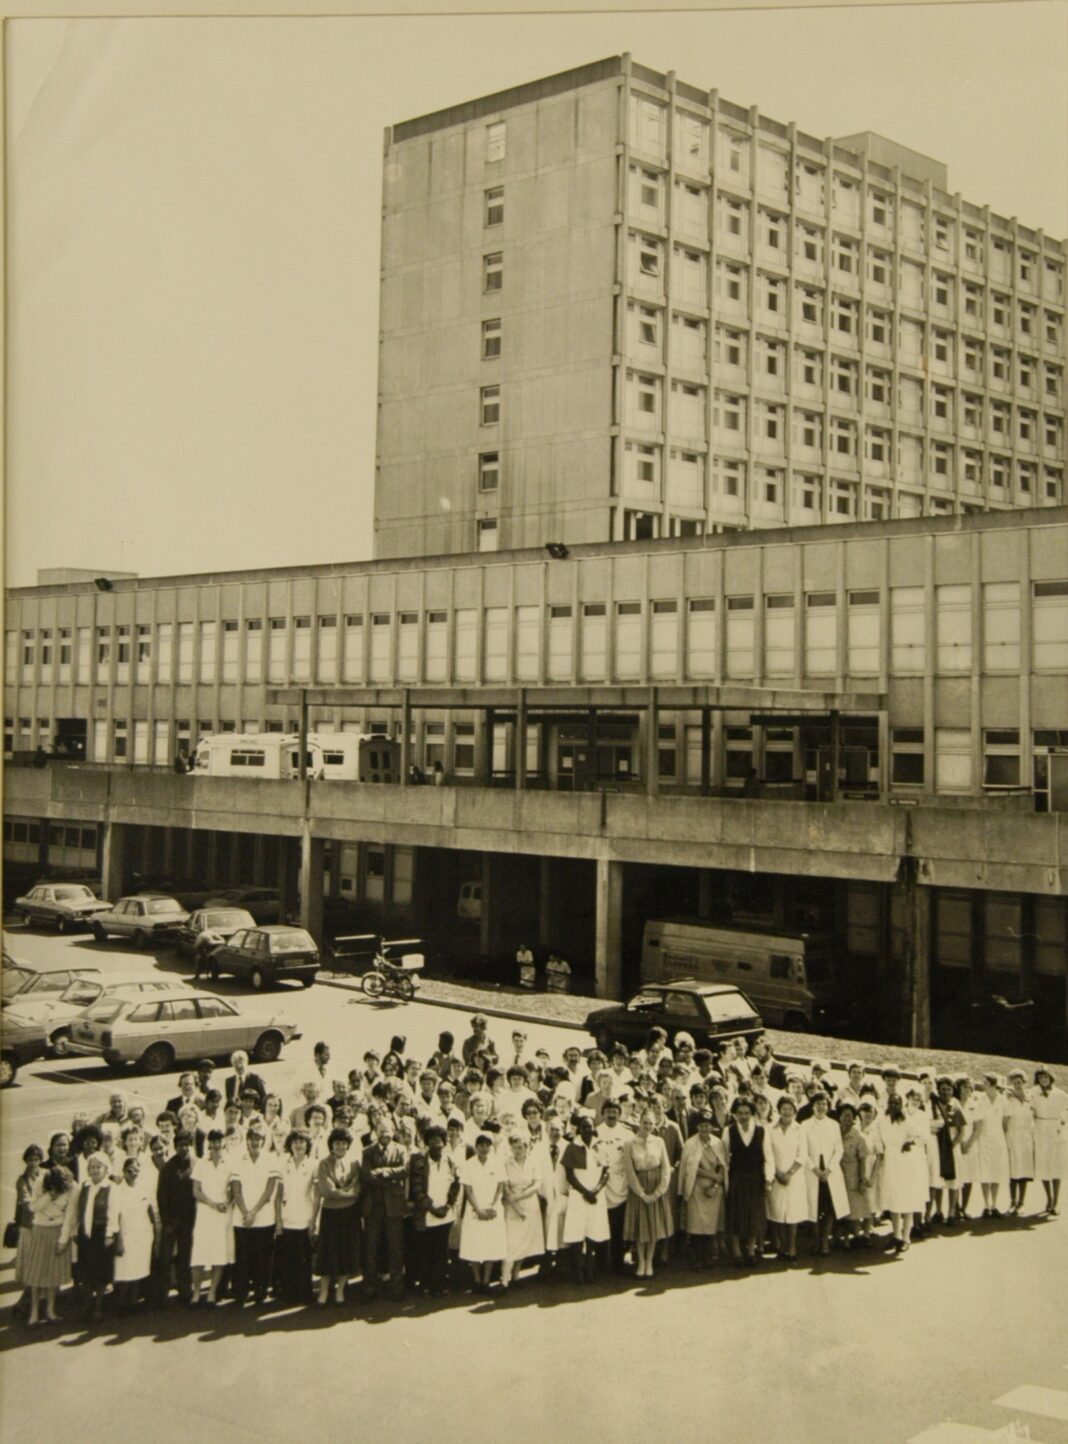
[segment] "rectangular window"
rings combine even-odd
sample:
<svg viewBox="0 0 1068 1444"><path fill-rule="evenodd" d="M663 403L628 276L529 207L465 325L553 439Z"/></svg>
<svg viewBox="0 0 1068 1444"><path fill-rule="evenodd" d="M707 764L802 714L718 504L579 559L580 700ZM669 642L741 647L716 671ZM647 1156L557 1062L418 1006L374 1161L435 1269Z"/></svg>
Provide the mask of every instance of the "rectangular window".
<svg viewBox="0 0 1068 1444"><path fill-rule="evenodd" d="M486 147L485 154L487 163L505 159L506 149L506 122L501 121L486 126Z"/></svg>
<svg viewBox="0 0 1068 1444"><path fill-rule="evenodd" d="M150 762L149 751L149 725L147 720L137 719L133 721L133 760L136 765L146 765Z"/></svg>
<svg viewBox="0 0 1068 1444"><path fill-rule="evenodd" d="M425 651L425 670L426 680L436 682L448 680L448 636L447 615L446 611L431 611L427 613Z"/></svg>
<svg viewBox="0 0 1068 1444"><path fill-rule="evenodd" d="M891 783L900 786L921 786L924 782L925 773L924 762L924 734L922 728L893 728L891 734Z"/></svg>
<svg viewBox="0 0 1068 1444"><path fill-rule="evenodd" d="M678 668L678 609L676 601L668 599L651 602L650 675L654 678L676 677Z"/></svg>
<svg viewBox="0 0 1068 1444"><path fill-rule="evenodd" d="M72 649L72 628L58 628L58 679L60 683L68 683L71 679Z"/></svg>
<svg viewBox="0 0 1068 1444"><path fill-rule="evenodd" d="M794 597L790 594L777 594L764 597L764 674L769 677L792 676L795 670L794 619Z"/></svg>
<svg viewBox="0 0 1068 1444"><path fill-rule="evenodd" d="M191 683L193 679L194 635L193 623L189 620L177 623L177 682L182 683Z"/></svg>
<svg viewBox="0 0 1068 1444"><path fill-rule="evenodd" d="M730 678L752 678L754 671L754 609L752 596L736 596L726 598L726 675Z"/></svg>
<svg viewBox="0 0 1068 1444"><path fill-rule="evenodd" d="M970 729L962 728L935 728L935 788L938 793L969 793L973 787L972 745Z"/></svg>
<svg viewBox="0 0 1068 1444"><path fill-rule="evenodd" d="M212 683L216 680L216 651L217 623L213 621L202 621L200 625L200 643L198 680L201 684Z"/></svg>
<svg viewBox="0 0 1068 1444"><path fill-rule="evenodd" d="M571 679L573 668L573 621L572 608L567 605L556 605L549 607L548 679L555 681L566 681Z"/></svg>
<svg viewBox="0 0 1068 1444"><path fill-rule="evenodd" d="M317 618L316 637L316 679L324 681L334 681L337 677L338 637L337 615L321 615Z"/></svg>
<svg viewBox="0 0 1068 1444"><path fill-rule="evenodd" d="M498 522L496 518L482 518L477 521L476 536L477 550L483 553L498 551L499 539Z"/></svg>
<svg viewBox="0 0 1068 1444"><path fill-rule="evenodd" d="M478 655L478 631L477 626L478 614L474 608L462 608L454 611L454 637L455 641L454 664L454 678L458 681L477 681Z"/></svg>
<svg viewBox="0 0 1068 1444"><path fill-rule="evenodd" d="M500 318L494 318L482 322L481 334L482 338L482 349L481 353L483 359L496 359L501 355L502 339L502 322Z"/></svg>
<svg viewBox="0 0 1068 1444"><path fill-rule="evenodd" d="M263 672L263 623L261 618L245 618L245 657L244 678L246 682L258 682L262 680Z"/></svg>
<svg viewBox="0 0 1068 1444"><path fill-rule="evenodd" d="M480 424L484 426L498 424L500 420L500 387L495 385L480 388Z"/></svg>
<svg viewBox="0 0 1068 1444"><path fill-rule="evenodd" d="M412 611L402 611L398 618L397 659L396 673L398 680L410 682L418 681L419 671L419 613Z"/></svg>
<svg viewBox="0 0 1068 1444"><path fill-rule="evenodd" d="M163 719L156 719L153 725L153 746L152 761L157 766L167 765L172 759L170 747L170 721Z"/></svg>
<svg viewBox="0 0 1068 1444"><path fill-rule="evenodd" d="M116 669L115 680L119 683L127 683L129 679L131 652L130 631L129 625L121 625L116 628Z"/></svg>
<svg viewBox="0 0 1068 1444"><path fill-rule="evenodd" d="M1002 729L984 731L983 786L988 789L1009 788L1018 788L1021 783L1020 735L1018 730Z"/></svg>
<svg viewBox="0 0 1068 1444"><path fill-rule="evenodd" d="M520 605L515 608L515 673L517 680L526 681L537 680L540 676L541 641L540 634L540 609L535 605Z"/></svg>
<svg viewBox="0 0 1068 1444"><path fill-rule="evenodd" d="M970 672L972 665L972 634L971 587L965 584L939 586L935 588L937 663L938 673L955 673Z"/></svg>
<svg viewBox="0 0 1068 1444"><path fill-rule="evenodd" d="M891 589L891 672L898 674L916 674L925 671L925 611L923 587L900 587Z"/></svg>
<svg viewBox="0 0 1068 1444"><path fill-rule="evenodd" d="M1068 670L1068 581L1056 580L1033 583L1033 665L1037 671Z"/></svg>
<svg viewBox="0 0 1068 1444"><path fill-rule="evenodd" d="M584 681L601 681L605 679L607 666L607 609L605 603L584 603L581 615L581 639L580 678Z"/></svg>
<svg viewBox="0 0 1068 1444"><path fill-rule="evenodd" d="M124 720L114 720L113 725L113 756L116 761L125 760L128 755L128 723Z"/></svg>
<svg viewBox="0 0 1068 1444"><path fill-rule="evenodd" d="M686 646L686 676L696 679L709 679L715 676L716 638L716 625L715 602L713 598L694 598L689 601Z"/></svg>
<svg viewBox="0 0 1068 1444"><path fill-rule="evenodd" d="M851 676L877 676L880 669L880 617L879 592L872 590L858 590L849 592L847 652L847 670Z"/></svg>
<svg viewBox="0 0 1068 1444"><path fill-rule="evenodd" d="M478 460L478 487L481 492L489 492L498 490L500 475L500 452L494 451L480 454Z"/></svg>
<svg viewBox="0 0 1068 1444"><path fill-rule="evenodd" d="M983 586L983 672L1018 672L1020 667L1020 647L1021 627L1019 582L989 583Z"/></svg>
<svg viewBox="0 0 1068 1444"><path fill-rule="evenodd" d="M51 683L52 661L53 657L52 636L51 629L43 629L40 634L40 674L39 679L41 683Z"/></svg>
<svg viewBox="0 0 1068 1444"><path fill-rule="evenodd" d="M805 627L805 673L810 676L833 676L837 671L837 651L838 629L837 599L835 593L823 591L806 594Z"/></svg>
<svg viewBox="0 0 1068 1444"><path fill-rule="evenodd" d="M483 257L483 291L487 293L501 291L503 284L503 253L489 253Z"/></svg>
<svg viewBox="0 0 1068 1444"><path fill-rule="evenodd" d="M508 609L504 607L485 608L484 617L484 677L486 681L506 681L508 674Z"/></svg>
<svg viewBox="0 0 1068 1444"><path fill-rule="evenodd" d="M384 682L390 680L392 667L392 618L390 613L372 613L371 618L371 642L370 681L375 682Z"/></svg>
<svg viewBox="0 0 1068 1444"><path fill-rule="evenodd" d="M136 628L135 677L136 683L145 684L151 681L151 659L152 651L151 628L148 624L138 624Z"/></svg>
<svg viewBox="0 0 1068 1444"><path fill-rule="evenodd" d="M484 191L484 226L488 228L502 224L504 217L504 187L493 187Z"/></svg>
<svg viewBox="0 0 1068 1444"><path fill-rule="evenodd" d="M288 645L288 626L286 618L273 617L268 620L268 680L272 682L284 682L288 680L288 659L287 655Z"/></svg>
<svg viewBox="0 0 1068 1444"><path fill-rule="evenodd" d="M632 680L641 677L642 629L641 603L636 601L616 602L615 615L615 677L620 680Z"/></svg>
<svg viewBox="0 0 1068 1444"><path fill-rule="evenodd" d="M98 718L93 721L93 733L92 760L99 763L108 762L108 745L109 729L107 720Z"/></svg>
<svg viewBox="0 0 1068 1444"><path fill-rule="evenodd" d="M239 678L239 623L235 620L223 620L222 625L222 639L221 678L223 682L237 682Z"/></svg>

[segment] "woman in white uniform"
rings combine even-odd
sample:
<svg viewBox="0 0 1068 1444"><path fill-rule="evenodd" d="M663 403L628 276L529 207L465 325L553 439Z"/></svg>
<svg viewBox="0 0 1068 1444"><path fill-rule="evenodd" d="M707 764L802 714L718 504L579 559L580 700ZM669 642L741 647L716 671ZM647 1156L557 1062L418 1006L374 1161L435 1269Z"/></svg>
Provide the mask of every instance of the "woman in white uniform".
<svg viewBox="0 0 1068 1444"><path fill-rule="evenodd" d="M1035 1177L1042 1181L1046 1196L1046 1212L1053 1217L1057 1215L1061 1180L1065 1172L1068 1149L1068 1093L1055 1085L1051 1072L1044 1066L1035 1071L1031 1102L1034 1124Z"/></svg>
<svg viewBox="0 0 1068 1444"><path fill-rule="evenodd" d="M923 1215L928 1195L925 1137L905 1112L904 1102L898 1094L888 1096L887 1110L880 1127L883 1144L880 1196L882 1207L890 1212L895 1252L902 1255L909 1247L914 1214Z"/></svg>
<svg viewBox="0 0 1068 1444"><path fill-rule="evenodd" d="M507 1240L503 1209L501 1200L505 1182L503 1169L494 1154L491 1136L487 1133L478 1133L475 1139L475 1154L462 1165L460 1179L464 1189L465 1204L460 1237L460 1257L472 1264L476 1293L488 1294L494 1263L503 1262L507 1252Z"/></svg>
<svg viewBox="0 0 1068 1444"><path fill-rule="evenodd" d="M964 1117L964 1126L954 1145L954 1154L959 1193L957 1216L962 1219L967 1217L973 1186L979 1182L979 1154L978 1141L980 1130L980 1106L972 1081L966 1077L960 1077L955 1084L955 1093Z"/></svg>
<svg viewBox="0 0 1068 1444"><path fill-rule="evenodd" d="M208 1135L206 1157L196 1160L192 1170L193 1193L197 1204L191 1259L193 1286L191 1306L199 1305L205 1271L210 1275L206 1304L213 1307L217 1302L217 1290L225 1267L234 1262L234 1243L231 1219L229 1181L231 1171L230 1160L224 1151L224 1136L220 1130L211 1130Z"/></svg>
<svg viewBox="0 0 1068 1444"><path fill-rule="evenodd" d="M604 1190L608 1179L608 1169L601 1162L594 1148L595 1131L592 1117L587 1111L577 1115L576 1136L565 1150L562 1160L568 1187L567 1205L562 1234L563 1243L571 1248L576 1278L581 1282L593 1280L599 1247L610 1238L610 1227Z"/></svg>
<svg viewBox="0 0 1068 1444"><path fill-rule="evenodd" d="M154 1250L159 1235L160 1223L155 1197L155 1178L142 1173L140 1159L128 1157L124 1165L122 1183L112 1188L109 1197L108 1233L115 1236L113 1277L119 1309L124 1311L135 1306L141 1286L150 1278Z"/></svg>
<svg viewBox="0 0 1068 1444"><path fill-rule="evenodd" d="M982 1091L977 1096L976 1124L979 1130L977 1167L984 1205L982 1214L984 1218L1001 1216L998 1206L1000 1186L1009 1178L1009 1159L1004 1130L1004 1100L997 1073L988 1072L984 1074Z"/></svg>
<svg viewBox="0 0 1068 1444"><path fill-rule="evenodd" d="M783 1259L796 1259L797 1225L809 1218L808 1191L805 1172L805 1150L801 1127L796 1122L796 1105L792 1095L784 1094L778 1100L776 1124L767 1130L774 1164L774 1177L768 1197L768 1217L774 1228L777 1253Z"/></svg>
<svg viewBox="0 0 1068 1444"><path fill-rule="evenodd" d="M808 1199L808 1217L818 1225L818 1252L828 1256L836 1221L849 1216L849 1201L841 1165L843 1146L840 1125L829 1114L830 1098L824 1091L817 1091L811 1096L812 1116L801 1126L804 1148L805 1177Z"/></svg>
<svg viewBox="0 0 1068 1444"><path fill-rule="evenodd" d="M1010 1214L1016 1215L1022 1210L1028 1183L1035 1177L1034 1117L1026 1087L1026 1076L1021 1068L1015 1068L1008 1073L1009 1089L1005 1096L1004 1128L1009 1160Z"/></svg>
<svg viewBox="0 0 1068 1444"><path fill-rule="evenodd" d="M507 1288L517 1276L524 1259L541 1259L545 1251L545 1235L539 1196L541 1181L538 1169L531 1155L529 1136L514 1130L508 1138L509 1156L504 1164L504 1214L506 1234L506 1252L501 1272L502 1287Z"/></svg>

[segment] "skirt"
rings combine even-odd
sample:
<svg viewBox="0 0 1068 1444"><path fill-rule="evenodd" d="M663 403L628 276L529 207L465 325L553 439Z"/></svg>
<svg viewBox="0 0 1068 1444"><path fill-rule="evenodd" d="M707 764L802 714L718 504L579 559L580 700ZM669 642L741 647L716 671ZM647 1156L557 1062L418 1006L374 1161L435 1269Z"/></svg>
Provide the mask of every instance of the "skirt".
<svg viewBox="0 0 1068 1444"><path fill-rule="evenodd" d="M27 1282L25 1275L26 1261L32 1239L33 1227L20 1226L18 1236L14 1266L14 1283L24 1286Z"/></svg>
<svg viewBox="0 0 1068 1444"><path fill-rule="evenodd" d="M763 1233L766 1221L765 1185L762 1174L752 1175L735 1173L729 1180L726 1204L726 1228L728 1233L740 1238L756 1239Z"/></svg>
<svg viewBox="0 0 1068 1444"><path fill-rule="evenodd" d="M461 1225L460 1258L473 1263L504 1261L508 1251L505 1221L502 1207L498 1204L495 1218L483 1221L477 1217L473 1208L466 1208Z"/></svg>
<svg viewBox="0 0 1068 1444"><path fill-rule="evenodd" d="M113 1271L113 1256L105 1241L79 1234L76 1239L77 1256L74 1271L79 1287L95 1290L103 1289L112 1281Z"/></svg>
<svg viewBox="0 0 1068 1444"><path fill-rule="evenodd" d="M306 1228L284 1229L276 1239L274 1253L275 1286L280 1295L289 1300L298 1301L306 1300L311 1295L312 1253L312 1241Z"/></svg>
<svg viewBox="0 0 1068 1444"><path fill-rule="evenodd" d="M526 1216L522 1218L514 1205L505 1205L506 1260L511 1263L542 1256L545 1251L545 1237L540 1200L536 1195L523 1201L522 1207L526 1209Z"/></svg>
<svg viewBox="0 0 1068 1444"><path fill-rule="evenodd" d="M318 1242L315 1254L314 1272L323 1277L343 1278L359 1272L359 1218L354 1204L340 1208L323 1208L320 1213Z"/></svg>
<svg viewBox="0 0 1068 1444"><path fill-rule="evenodd" d="M1064 1178L1068 1152L1068 1142L1061 1131L1059 1120L1039 1118L1035 1121L1034 1140L1034 1159L1035 1176L1040 1180L1049 1181Z"/></svg>
<svg viewBox="0 0 1068 1444"><path fill-rule="evenodd" d="M190 1263L192 1267L221 1268L234 1262L234 1240L230 1212L222 1213L207 1205L197 1202Z"/></svg>
<svg viewBox="0 0 1068 1444"><path fill-rule="evenodd" d="M685 1201L685 1231L690 1236L714 1236L719 1234L722 1227L723 1205L724 1193L722 1188L715 1188L710 1196L704 1192L708 1182L699 1177L690 1199Z"/></svg>
<svg viewBox="0 0 1068 1444"><path fill-rule="evenodd" d="M670 1203L666 1193L649 1204L631 1191L626 1199L623 1227L624 1240L642 1243L653 1243L673 1235L674 1225ZM655 1188L660 1180L660 1169L638 1170L637 1176L644 1189Z"/></svg>
<svg viewBox="0 0 1068 1444"><path fill-rule="evenodd" d="M27 1286L45 1288L59 1288L70 1284L72 1279L71 1252L69 1246L57 1255L56 1247L62 1228L62 1224L48 1225L37 1224L29 1231L31 1236L25 1255L21 1282Z"/></svg>

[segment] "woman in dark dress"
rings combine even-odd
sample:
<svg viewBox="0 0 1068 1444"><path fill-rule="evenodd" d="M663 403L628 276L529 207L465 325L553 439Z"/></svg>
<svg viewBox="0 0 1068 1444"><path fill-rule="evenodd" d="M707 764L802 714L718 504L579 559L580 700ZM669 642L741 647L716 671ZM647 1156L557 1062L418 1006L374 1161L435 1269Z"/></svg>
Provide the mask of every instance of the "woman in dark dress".
<svg viewBox="0 0 1068 1444"><path fill-rule="evenodd" d="M774 1161L765 1129L755 1122L752 1101L746 1097L738 1097L732 1107L732 1120L725 1133L724 1140L728 1161L728 1185L726 1201L726 1224L732 1261L736 1267L743 1268L743 1259L750 1264L758 1264L766 1225L766 1195L775 1177Z"/></svg>
<svg viewBox="0 0 1068 1444"><path fill-rule="evenodd" d="M314 1271L321 1278L317 1303L321 1308L329 1302L332 1284L336 1304L344 1303L346 1283L359 1269L359 1222L355 1205L359 1192L360 1160L350 1163L345 1159L354 1141L348 1128L334 1127L328 1137L329 1154L319 1164L316 1187L321 1204L318 1219L319 1228Z"/></svg>

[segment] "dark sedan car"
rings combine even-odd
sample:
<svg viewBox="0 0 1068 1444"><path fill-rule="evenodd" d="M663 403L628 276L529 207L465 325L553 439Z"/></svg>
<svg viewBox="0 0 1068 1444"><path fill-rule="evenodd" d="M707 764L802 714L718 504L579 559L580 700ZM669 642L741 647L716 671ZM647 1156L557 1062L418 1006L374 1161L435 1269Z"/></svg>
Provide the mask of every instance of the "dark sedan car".
<svg viewBox="0 0 1068 1444"><path fill-rule="evenodd" d="M741 1037L751 1043L764 1032L763 1021L749 998L735 986L687 981L647 985L625 1004L602 1007L591 1011L584 1024L602 1049L618 1041L631 1050L644 1046L652 1026L664 1027L671 1040L680 1030L689 1033L697 1046L718 1049L726 1040Z"/></svg>
<svg viewBox="0 0 1068 1444"><path fill-rule="evenodd" d="M240 929L225 943L211 950L208 969L213 979L225 973L240 979L246 979L254 990L260 991L269 985L283 979L298 979L306 988L311 986L319 969L319 952L314 940L305 929L283 924L276 924L263 927Z"/></svg>

